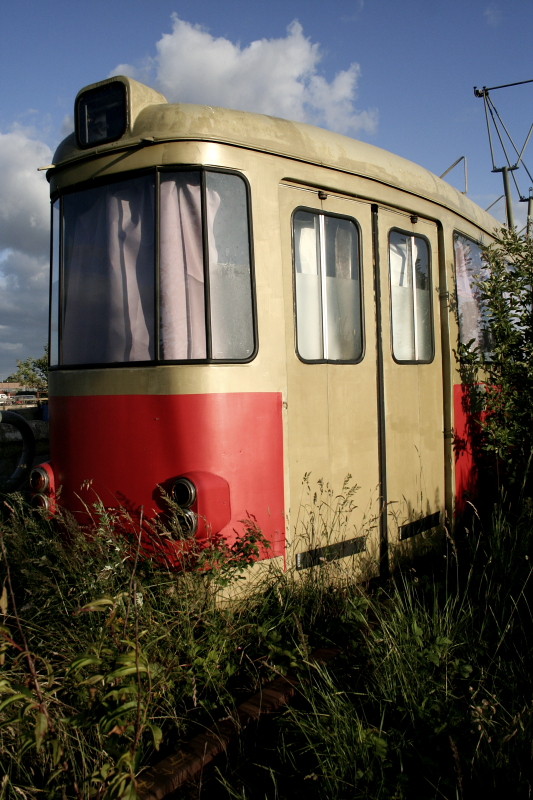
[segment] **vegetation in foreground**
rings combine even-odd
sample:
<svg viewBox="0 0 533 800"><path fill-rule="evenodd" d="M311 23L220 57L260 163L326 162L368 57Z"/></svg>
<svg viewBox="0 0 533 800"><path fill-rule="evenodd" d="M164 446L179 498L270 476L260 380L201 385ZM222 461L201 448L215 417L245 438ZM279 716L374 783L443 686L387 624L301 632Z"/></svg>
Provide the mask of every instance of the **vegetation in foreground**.
<svg viewBox="0 0 533 800"><path fill-rule="evenodd" d="M482 373L488 379L478 397L480 443L495 455L505 489L484 523L477 516L457 540L448 536L446 550L424 566L399 569L388 583L371 588L355 584L334 562L296 575L271 571L246 601L217 605L217 592L248 569L263 541L251 520L233 547L217 540L191 556L190 568L177 576L140 558L135 536L118 538L106 511L95 508L95 532L90 541L67 519L61 528L28 513L18 495L4 499L0 539L0 798L135 798L142 770L217 720L234 713L237 704L273 677L290 672L300 681L296 702L246 736L232 757L202 776L203 784L183 788L183 797L276 798L406 800L468 800L474 796L528 798L533 794L533 707L531 691L533 616L530 600L533 527L531 476L533 385L531 290L533 245L507 233L488 254L494 279L480 284L490 312L493 347L489 357L474 351L461 353L475 394ZM337 521L355 498L352 490L335 497L328 490L319 497ZM339 656L327 666L312 661L313 649L322 646L339 648Z"/></svg>
<svg viewBox="0 0 533 800"><path fill-rule="evenodd" d="M252 561L258 534L251 525L235 548L204 553L191 571L176 576L135 558L134 543L115 536L104 513L91 542L72 525L62 536L47 521L29 516L16 496L9 498L9 518L2 524L0 612L0 798L134 798L141 770L218 720L235 712L235 706L269 680L290 670L300 680L296 702L248 734L229 761L220 762L202 786L184 787L183 797L295 798L468 798L480 793L493 798L504 792L516 798L531 797L533 710L531 699L533 616L528 600L533 540L531 507L524 507L517 519L498 513L489 529L478 523L427 568L400 570L390 582L371 591L338 574L334 563L300 574L271 572L247 602L223 605L214 602L217 591ZM319 646L337 647L340 654L327 666L312 661L311 652Z"/></svg>

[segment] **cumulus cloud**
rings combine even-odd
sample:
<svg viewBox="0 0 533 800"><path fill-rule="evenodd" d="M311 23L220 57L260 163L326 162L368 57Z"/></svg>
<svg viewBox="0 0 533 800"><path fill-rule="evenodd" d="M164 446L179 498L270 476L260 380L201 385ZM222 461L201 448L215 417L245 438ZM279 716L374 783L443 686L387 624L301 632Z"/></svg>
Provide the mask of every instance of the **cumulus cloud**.
<svg viewBox="0 0 533 800"><path fill-rule="evenodd" d="M191 24L173 15L171 33L164 34L156 45L156 55L139 66L120 64L112 74L124 73L157 86L169 100L222 106L274 115L315 124L348 134L373 133L377 124L377 112L373 110L358 111L355 104L361 71L357 63L351 64L328 81L318 69L322 56L319 45L305 36L301 25L297 20L290 23L285 37L257 40L244 47L225 38L212 36L204 27Z"/></svg>
<svg viewBox="0 0 533 800"><path fill-rule="evenodd" d="M22 128L0 134L0 173L2 177L0 184L0 380L16 369L16 361L30 355L40 356L47 337L48 276L49 272L49 204L48 185L44 174L37 168L50 163L52 155L49 147Z"/></svg>
<svg viewBox="0 0 533 800"><path fill-rule="evenodd" d="M154 55L134 65L120 64L111 74L126 74L157 87L172 101L203 103L259 112L312 123L353 135L373 132L377 124L377 111L360 110L356 104L361 69L355 62L329 79L320 70L322 56L320 45L307 38L300 23L295 21L288 26L285 37L256 40L245 46L223 37L214 37L205 28L188 23L173 15L171 32L163 34L155 46ZM44 175L37 167L51 163L52 152L31 129L18 126L6 133L0 133L0 334L0 380L15 370L17 359L40 355L46 339L49 261L49 207L48 186ZM73 129L70 115L62 124L65 135ZM44 118L38 121L40 131L46 122ZM364 0L357 0L358 9ZM27 116L35 121L33 112Z"/></svg>

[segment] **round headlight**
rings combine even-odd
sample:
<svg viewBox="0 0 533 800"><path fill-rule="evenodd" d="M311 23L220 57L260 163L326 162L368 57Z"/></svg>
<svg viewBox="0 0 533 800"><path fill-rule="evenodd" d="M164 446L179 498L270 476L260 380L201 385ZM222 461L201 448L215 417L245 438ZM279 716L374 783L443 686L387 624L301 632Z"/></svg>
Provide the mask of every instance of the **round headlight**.
<svg viewBox="0 0 533 800"><path fill-rule="evenodd" d="M33 492L47 492L50 488L50 478L48 473L43 467L37 467L31 470L29 479L30 487Z"/></svg>
<svg viewBox="0 0 533 800"><path fill-rule="evenodd" d="M31 506L36 509L40 509L46 511L51 511L51 502L49 498L45 495L41 494L35 494L31 499Z"/></svg>
<svg viewBox="0 0 533 800"><path fill-rule="evenodd" d="M172 487L172 496L174 501L180 508L187 509L191 507L196 500L197 492L195 484L188 477L179 477L174 483Z"/></svg>
<svg viewBox="0 0 533 800"><path fill-rule="evenodd" d="M177 516L177 520L181 530L180 531L182 536L187 537L191 537L195 535L198 525L198 519L197 514L188 509L179 512Z"/></svg>

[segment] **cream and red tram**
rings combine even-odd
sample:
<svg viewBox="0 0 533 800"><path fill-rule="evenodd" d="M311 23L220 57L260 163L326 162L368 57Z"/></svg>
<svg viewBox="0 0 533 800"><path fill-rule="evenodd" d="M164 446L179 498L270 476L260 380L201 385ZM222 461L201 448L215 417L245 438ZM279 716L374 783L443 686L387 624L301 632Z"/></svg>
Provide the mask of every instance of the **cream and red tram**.
<svg viewBox="0 0 533 800"><path fill-rule="evenodd" d="M61 142L49 173L53 209L49 395L51 459L31 474L36 504L51 507L57 502L81 517L96 502L150 520L165 512L165 493L177 499L189 536L234 535L251 516L272 545L267 554L302 568L330 559L365 553L383 561L390 547L423 535L453 518L475 476L467 440L456 446L467 428L455 350L457 341L481 337L479 304L471 277L480 269L480 246L489 241L497 222L449 185L421 167L375 147L304 124L221 108L168 103L162 95L128 78L117 77L83 88L76 100L76 133ZM304 482L322 481L337 496L349 474L357 485L356 506L346 523L323 539L301 534L302 509L313 500Z"/></svg>

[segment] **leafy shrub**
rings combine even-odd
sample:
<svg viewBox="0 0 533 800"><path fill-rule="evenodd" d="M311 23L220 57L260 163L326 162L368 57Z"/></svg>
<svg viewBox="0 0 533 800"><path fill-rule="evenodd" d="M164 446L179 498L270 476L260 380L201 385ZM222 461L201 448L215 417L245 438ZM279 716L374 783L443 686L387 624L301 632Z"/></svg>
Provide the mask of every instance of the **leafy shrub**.
<svg viewBox="0 0 533 800"><path fill-rule="evenodd" d="M201 786L183 787L183 797L287 798L400 800L449 798L500 797L503 792L520 800L531 796L533 712L529 674L533 657L533 617L529 600L533 554L533 508L524 502L511 517L500 510L486 529L477 521L434 565L434 573L411 565L375 587L359 585L333 562L299 572L270 570L246 599L218 604L219 590L250 566L263 540L252 519L234 545L217 539L193 556L188 570L178 574L140 557L136 537L118 537L105 510L94 508L95 533L90 539L67 519L62 529L30 514L19 497L10 496L7 518L0 526L0 798L135 798L142 770L221 718L234 715L236 706L274 677L290 673L299 680L295 703L249 731L234 756L203 775ZM326 664L312 658L316 647L335 649L339 655ZM324 496L318 491L316 501L325 516Z"/></svg>
<svg viewBox="0 0 533 800"><path fill-rule="evenodd" d="M253 564L264 538L252 519L231 546L216 537L197 551L188 571L174 574L140 556L139 539L117 534L111 516L98 505L93 511L94 529L90 538L65 516L62 526L34 516L14 494L3 504L9 513L0 528L0 761L2 768L0 798L75 797L136 798L136 779L143 766L175 741L233 710L237 690L253 692L262 670L243 656L243 646L257 638L257 624L243 620L231 609L217 606L216 591Z"/></svg>
<svg viewBox="0 0 533 800"><path fill-rule="evenodd" d="M471 346L462 352L463 364L474 400L474 407L483 412L484 447L495 454L503 470L501 477L506 484L517 490L526 489L530 495L532 487L533 421L533 240L521 236L514 231L503 228L496 242L485 249L484 258L488 269L478 279L478 286L487 315L487 324L491 346L489 354Z"/></svg>

